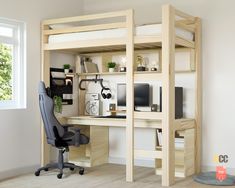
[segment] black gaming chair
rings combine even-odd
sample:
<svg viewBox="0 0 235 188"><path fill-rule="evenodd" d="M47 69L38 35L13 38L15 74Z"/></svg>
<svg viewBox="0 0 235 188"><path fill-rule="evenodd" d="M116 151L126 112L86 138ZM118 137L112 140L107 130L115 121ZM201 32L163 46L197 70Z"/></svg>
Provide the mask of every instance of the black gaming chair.
<svg viewBox="0 0 235 188"><path fill-rule="evenodd" d="M45 130L47 141L47 143L59 149L58 163L52 163L48 164L45 166L38 169L35 173L36 177L40 175L40 171L43 170L47 171L50 169L55 169L55 168L60 170L60 172L57 176L60 180L62 177L64 168L69 168L73 171L74 169L78 167L79 169L79 174L82 175L84 174L84 168L80 167L77 166L71 163L64 162L63 153L69 151L69 146L75 146L79 147L81 143L82 144L88 144L89 142L89 138L84 135L80 134L80 129L76 128L73 128L74 131L68 131L69 126L63 126L59 123L54 114L54 106L52 98L49 97L46 90L44 82L40 82L38 90L39 94L39 100L40 110Z"/></svg>

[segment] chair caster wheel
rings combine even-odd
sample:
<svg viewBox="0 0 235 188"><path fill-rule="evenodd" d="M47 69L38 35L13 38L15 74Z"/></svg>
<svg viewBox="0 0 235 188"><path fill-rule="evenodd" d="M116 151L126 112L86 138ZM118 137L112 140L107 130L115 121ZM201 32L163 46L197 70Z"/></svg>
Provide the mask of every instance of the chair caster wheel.
<svg viewBox="0 0 235 188"><path fill-rule="evenodd" d="M40 171L36 171L34 174L36 175L34 176L39 176L40 175Z"/></svg>
<svg viewBox="0 0 235 188"><path fill-rule="evenodd" d="M61 173L56 176L58 177L56 178L61 179L63 174Z"/></svg>
<svg viewBox="0 0 235 188"><path fill-rule="evenodd" d="M84 169L80 169L79 172L80 175L83 175L84 173Z"/></svg>
<svg viewBox="0 0 235 188"><path fill-rule="evenodd" d="M74 168L70 168L71 171L74 171Z"/></svg>
<svg viewBox="0 0 235 188"><path fill-rule="evenodd" d="M47 168L43 170L47 171L50 169Z"/></svg>

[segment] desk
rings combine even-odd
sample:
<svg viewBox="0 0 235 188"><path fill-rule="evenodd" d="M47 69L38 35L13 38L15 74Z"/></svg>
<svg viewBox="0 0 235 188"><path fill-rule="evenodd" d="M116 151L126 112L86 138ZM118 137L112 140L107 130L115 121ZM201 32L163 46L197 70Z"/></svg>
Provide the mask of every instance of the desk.
<svg viewBox="0 0 235 188"><path fill-rule="evenodd" d="M69 158L69 162L75 163L77 165L86 167L90 167L100 165L108 162L109 148L109 127L121 127L126 128L126 119L106 118L97 118L90 116L77 116L75 117L67 117L67 123L72 124L77 126L81 129L81 133L82 133L90 137L90 143L87 145L83 145L79 148L75 147L70 147ZM175 122L175 130L180 134L185 135L185 130L189 130L189 134L186 131L186 135L190 135L192 134L192 130L194 131L194 123L195 125L194 119L176 119ZM135 119L135 127L137 128L162 129L162 120L155 120ZM136 157L144 157L158 159L162 159L162 154L161 149L156 147L156 150L151 151L141 150L135 150L134 155ZM194 132L193 133L193 137L191 136L187 142L191 143L194 142ZM187 175L183 173L177 173L177 176L183 177ZM184 166L183 169L187 169ZM156 171L159 175L159 169L158 172ZM194 147L191 149L194 150ZM159 161L155 163L159 163ZM157 164L156 167L157 170Z"/></svg>
<svg viewBox="0 0 235 188"><path fill-rule="evenodd" d="M67 124L80 125L98 126L111 127L121 127L125 128L126 126L126 119L112 118L97 118L90 116L76 116L72 117L67 117ZM135 127L138 128L146 128L161 129L162 127L162 121L160 120L155 120L147 119L149 120L143 119L135 119ZM182 130L192 128L194 128L194 123L195 125L194 119L176 119L175 122L175 130Z"/></svg>

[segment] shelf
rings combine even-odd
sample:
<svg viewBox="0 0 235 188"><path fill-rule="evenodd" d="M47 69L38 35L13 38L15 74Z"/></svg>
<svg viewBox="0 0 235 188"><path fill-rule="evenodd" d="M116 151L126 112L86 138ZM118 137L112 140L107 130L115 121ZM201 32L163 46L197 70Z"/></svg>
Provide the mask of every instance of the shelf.
<svg viewBox="0 0 235 188"><path fill-rule="evenodd" d="M175 148L176 151L184 151L184 148ZM162 150L162 146L156 146L156 150Z"/></svg>
<svg viewBox="0 0 235 188"><path fill-rule="evenodd" d="M90 76L101 75L105 76L106 75L124 75L127 73L125 72L111 72L113 73L107 72L101 72L97 73L79 73L76 75L81 76Z"/></svg>
<svg viewBox="0 0 235 188"><path fill-rule="evenodd" d="M90 157L79 157L79 156L76 158L72 158L68 160L70 163L73 163L78 166L89 167L91 167L91 161Z"/></svg>
<svg viewBox="0 0 235 188"><path fill-rule="evenodd" d="M142 81L145 80L150 80L161 79L162 74L160 73L162 72L148 71L134 71L134 76L135 78L133 79ZM109 76L122 75L126 75L126 72L111 72L113 73L107 72L101 72L97 73L79 73L76 75L81 76L97 76L95 75L104 76Z"/></svg>
<svg viewBox="0 0 235 188"><path fill-rule="evenodd" d="M183 178L186 177L184 171L184 167L182 166L175 166L175 177L179 177ZM156 175L162 175L162 168L157 168L156 171Z"/></svg>
<svg viewBox="0 0 235 188"><path fill-rule="evenodd" d="M144 150L134 150L134 155L137 159L138 157L141 158L152 158L154 159L159 158L157 159L162 159L162 151L158 151Z"/></svg>
<svg viewBox="0 0 235 188"><path fill-rule="evenodd" d="M126 110L107 110L107 112L116 113L126 113Z"/></svg>
<svg viewBox="0 0 235 188"><path fill-rule="evenodd" d="M76 73L68 73L64 75L66 75L66 77L75 77L76 75Z"/></svg>
<svg viewBox="0 0 235 188"><path fill-rule="evenodd" d="M161 79L162 74L160 73L162 72L152 71L134 71L134 73L135 79L140 80L146 80L157 79ZM126 72L111 72L113 73L107 72L101 72L97 73L78 73L75 75L82 76L93 76L97 75L104 76L109 76L122 75L126 75ZM191 73L195 73L195 71L194 70L190 71L190 70L188 71L175 71L175 74L180 74ZM70 74L68 74L72 76L74 75ZM146 76L148 77L145 77Z"/></svg>

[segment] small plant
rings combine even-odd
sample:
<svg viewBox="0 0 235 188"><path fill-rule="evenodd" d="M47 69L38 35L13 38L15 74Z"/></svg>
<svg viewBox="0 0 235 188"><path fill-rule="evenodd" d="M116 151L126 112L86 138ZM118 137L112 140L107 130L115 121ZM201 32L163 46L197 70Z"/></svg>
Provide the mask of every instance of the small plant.
<svg viewBox="0 0 235 188"><path fill-rule="evenodd" d="M115 68L116 64L115 62L108 62L107 65L108 68Z"/></svg>
<svg viewBox="0 0 235 188"><path fill-rule="evenodd" d="M70 69L70 64L65 64L63 65L64 69Z"/></svg>
<svg viewBox="0 0 235 188"><path fill-rule="evenodd" d="M53 97L54 105L54 111L58 113L62 113L62 98L59 96L55 96Z"/></svg>

